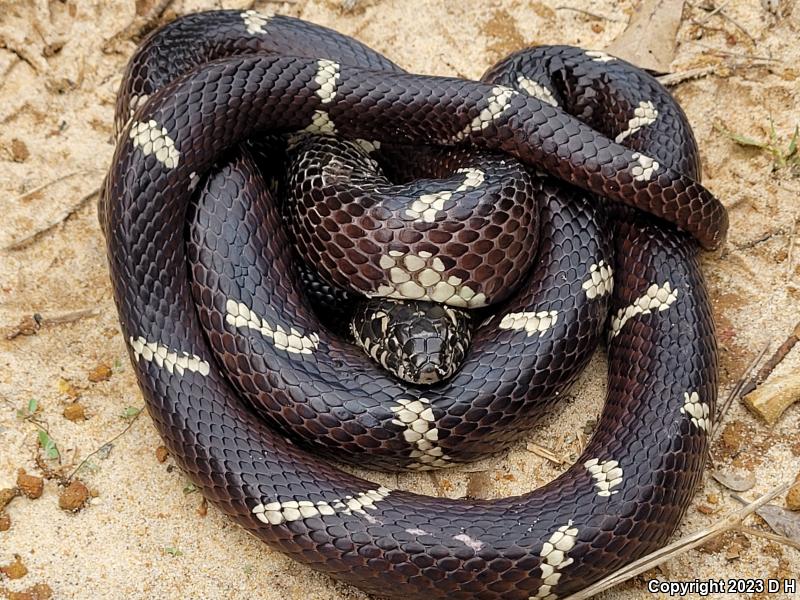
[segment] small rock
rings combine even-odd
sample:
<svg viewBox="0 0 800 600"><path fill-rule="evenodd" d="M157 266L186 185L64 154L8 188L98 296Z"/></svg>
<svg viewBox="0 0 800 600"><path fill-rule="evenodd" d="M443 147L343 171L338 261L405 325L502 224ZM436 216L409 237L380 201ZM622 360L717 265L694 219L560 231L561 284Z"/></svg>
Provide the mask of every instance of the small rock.
<svg viewBox="0 0 800 600"><path fill-rule="evenodd" d="M18 471L17 482L17 486L24 495L31 499L36 499L42 496L44 482L43 478L27 474L23 468Z"/></svg>
<svg viewBox="0 0 800 600"><path fill-rule="evenodd" d="M59 498L59 506L62 510L76 512L84 506L90 495L88 488L79 480L73 480L62 492Z"/></svg>
<svg viewBox="0 0 800 600"><path fill-rule="evenodd" d="M9 530L11 525L11 521L9 516L4 512L0 512L0 532Z"/></svg>
<svg viewBox="0 0 800 600"><path fill-rule="evenodd" d="M157 447L155 453L157 459L159 463L164 463L167 459L169 455L167 448L162 445Z"/></svg>
<svg viewBox="0 0 800 600"><path fill-rule="evenodd" d="M83 406L78 402L73 402L65 406L63 413L64 418L73 422L82 421L86 419L85 410Z"/></svg>
<svg viewBox="0 0 800 600"><path fill-rule="evenodd" d="M709 515L714 513L714 509L708 506L704 505L699 505L697 508L698 512L703 513L701 514Z"/></svg>
<svg viewBox="0 0 800 600"><path fill-rule="evenodd" d="M0 573L3 573L7 578L12 580L19 579L25 576L28 572L19 555L14 555L15 561L5 566L0 567Z"/></svg>
<svg viewBox="0 0 800 600"><path fill-rule="evenodd" d="M102 363L97 365L93 370L89 372L88 377L89 381L95 383L108 380L112 375L112 369L108 364Z"/></svg>

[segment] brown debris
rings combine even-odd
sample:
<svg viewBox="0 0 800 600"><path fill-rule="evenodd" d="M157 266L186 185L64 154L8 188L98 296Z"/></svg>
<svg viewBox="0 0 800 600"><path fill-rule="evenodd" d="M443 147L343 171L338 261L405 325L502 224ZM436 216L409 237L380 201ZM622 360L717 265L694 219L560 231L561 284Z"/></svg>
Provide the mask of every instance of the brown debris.
<svg viewBox="0 0 800 600"><path fill-rule="evenodd" d="M17 477L17 486L22 493L27 497L31 499L38 499L43 493L44 480L40 477L27 474L24 469L19 469Z"/></svg>
<svg viewBox="0 0 800 600"><path fill-rule="evenodd" d="M113 372L110 366L105 363L101 363L89 372L88 377L89 381L95 383L108 380L112 376Z"/></svg>
<svg viewBox="0 0 800 600"><path fill-rule="evenodd" d="M28 572L28 570L22 562L19 555L15 554L13 563L0 567L0 573L2 573L9 579L13 580L23 578Z"/></svg>
<svg viewBox="0 0 800 600"><path fill-rule="evenodd" d="M85 410L82 404L76 401L66 405L64 408L63 413L64 418L68 420L73 422L77 422L82 421L86 419Z"/></svg>
<svg viewBox="0 0 800 600"><path fill-rule="evenodd" d="M0 593L2 593L10 600L50 600L53 595L52 589L46 584L40 583L41 584L36 584L19 592L14 592L1 588L0 589Z"/></svg>
<svg viewBox="0 0 800 600"><path fill-rule="evenodd" d="M757 416L770 425L774 425L786 409L800 399L800 372L795 372L782 377L778 377L758 387L744 397L744 404Z"/></svg>
<svg viewBox="0 0 800 600"><path fill-rule="evenodd" d="M681 21L683 0L643 0L632 17L627 27L606 49L609 54L630 62L640 67L661 73L670 72L670 66L675 54L676 41L675 37Z"/></svg>
<svg viewBox="0 0 800 600"><path fill-rule="evenodd" d="M206 499L207 498L202 498L200 503L196 511L199 516L203 517L207 516L208 510L208 503Z"/></svg>
<svg viewBox="0 0 800 600"><path fill-rule="evenodd" d="M479 472L470 473L466 490L466 497L472 499L492 499L494 492L493 479L488 471L477 471Z"/></svg>
<svg viewBox="0 0 800 600"><path fill-rule="evenodd" d="M81 481L76 479L71 482L62 492L59 498L59 507L63 510L72 512L76 512L84 506L90 497L90 493L87 487Z"/></svg>
<svg viewBox="0 0 800 600"><path fill-rule="evenodd" d="M163 463L168 459L169 453L165 446L161 445L161 446L157 447L155 453L157 459L159 463Z"/></svg>
<svg viewBox="0 0 800 600"><path fill-rule="evenodd" d="M0 511L2 511L9 503L13 498L17 497L20 493L18 488L8 488L0 490Z"/></svg>
<svg viewBox="0 0 800 600"><path fill-rule="evenodd" d="M58 383L58 388L59 392L65 395L74 400L81 396L81 392L73 383L68 380L63 378L59 378Z"/></svg>
<svg viewBox="0 0 800 600"><path fill-rule="evenodd" d="M9 516L4 512L0 511L0 532L6 531L10 529L11 525L11 521Z"/></svg>
<svg viewBox="0 0 800 600"><path fill-rule="evenodd" d="M29 158L30 154L26 144L20 139L15 138L11 140L11 155L12 159L16 162L23 162Z"/></svg>
<svg viewBox="0 0 800 600"><path fill-rule="evenodd" d="M41 316L33 314L24 316L17 325L7 330L4 335L7 340L12 340L19 336L30 336L35 334L41 327Z"/></svg>
<svg viewBox="0 0 800 600"><path fill-rule="evenodd" d="M765 363L758 372L755 378L748 381L741 391L742 395L746 395L753 391L761 382L765 381L772 372L797 343L800 339L800 321L795 325L793 330Z"/></svg>
<svg viewBox="0 0 800 600"><path fill-rule="evenodd" d="M800 473L798 473L794 483L787 493L786 498L786 506L791 510L796 511L800 511Z"/></svg>
<svg viewBox="0 0 800 600"><path fill-rule="evenodd" d="M750 541L745 535L737 531L729 531L721 535L711 539L698 548L699 551L708 554L718 554L724 552L727 560L732 560L738 558L742 550L750 547Z"/></svg>

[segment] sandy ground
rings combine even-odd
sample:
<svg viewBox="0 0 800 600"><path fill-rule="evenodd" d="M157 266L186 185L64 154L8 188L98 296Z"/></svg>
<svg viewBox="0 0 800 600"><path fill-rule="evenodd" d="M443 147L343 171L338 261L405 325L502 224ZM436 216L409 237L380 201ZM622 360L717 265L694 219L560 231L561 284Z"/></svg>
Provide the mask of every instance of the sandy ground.
<svg viewBox="0 0 800 600"><path fill-rule="evenodd" d="M136 4L147 8L153 1L0 1L0 249L0 327L5 333L34 312L48 318L89 309L94 315L70 323L45 325L37 334L0 340L0 489L14 486L19 467L41 476L43 463L66 474L98 447L78 475L97 496L77 515L58 509L58 479L47 479L41 499L15 498L5 510L11 528L0 532L0 566L19 555L29 574L11 582L0 574L0 596L46 583L57 598L241 598L367 598L361 592L291 562L232 525L212 506L203 517L201 500L169 458L162 464L155 457L160 441L146 413L108 447L103 445L129 426L131 410L143 406L118 328L93 197L111 157L113 101L125 62L135 47L131 40L108 41L132 22ZM767 139L771 118L783 149L800 120L799 9L783 3L789 16L774 18L755 0L725 2L725 17L697 8L685 9L673 71L716 64L716 73L674 87L700 141L705 182L729 207L732 225L726 250L703 257L721 342L721 398L729 391L748 363L766 343L778 346L800 316L800 249L797 242L800 178L787 167L774 170L771 153L735 144L718 126L758 139ZM345 11L340 1L302 0L255 4L255 8L294 14L355 36L414 72L478 77L488 65L514 49L534 43L566 43L601 49L623 30L635 3L600 0L590 7L601 19L563 8L589 6L577 0L484 0L459 3L440 1L364 1ZM577 457L602 406L605 359L599 354L565 406L507 455L457 471L399 477L364 473L389 486L454 497L470 492L490 497L523 493L553 478L564 469L526 450L526 442L541 444L568 461ZM800 471L800 406L794 406L772 429L760 423L737 402L726 418L726 427L714 447L719 469L743 469L752 473L757 485L743 495L752 498ZM800 574L800 551L752 536L727 537L703 551L690 551L645 576L673 579L788 576ZM680 528L679 535L709 524L739 504L707 474ZM253 2L174 1L166 15L211 8L251 8ZM37 424L47 429L61 457L38 464ZM606 594L604 598L649 598L642 576ZM72 423L61 414L76 397L88 419ZM800 367L800 352L795 348L774 374L778 375ZM63 222L16 249L6 248L58 220ZM93 383L88 375L100 365L111 366L110 376ZM39 406L32 420L23 418L31 399ZM765 524L755 518L749 523L764 532Z"/></svg>

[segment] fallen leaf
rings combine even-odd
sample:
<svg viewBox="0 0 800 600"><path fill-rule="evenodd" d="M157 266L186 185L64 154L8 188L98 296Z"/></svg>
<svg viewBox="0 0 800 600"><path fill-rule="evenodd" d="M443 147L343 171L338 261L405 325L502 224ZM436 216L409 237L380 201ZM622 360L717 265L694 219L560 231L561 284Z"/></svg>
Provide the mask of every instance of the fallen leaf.
<svg viewBox="0 0 800 600"><path fill-rule="evenodd" d="M755 511L759 516L765 520L775 533L786 537L800 544L800 513L790 511L781 507L772 504L768 504Z"/></svg>
<svg viewBox="0 0 800 600"><path fill-rule="evenodd" d="M751 472L741 472L737 473L714 471L711 475L715 480L725 487L734 491L741 492L750 490L755 484L755 480Z"/></svg>
<svg viewBox="0 0 800 600"><path fill-rule="evenodd" d="M668 73L675 53L676 35L681 19L684 0L642 0L627 27L606 49L608 53L638 66L661 74Z"/></svg>

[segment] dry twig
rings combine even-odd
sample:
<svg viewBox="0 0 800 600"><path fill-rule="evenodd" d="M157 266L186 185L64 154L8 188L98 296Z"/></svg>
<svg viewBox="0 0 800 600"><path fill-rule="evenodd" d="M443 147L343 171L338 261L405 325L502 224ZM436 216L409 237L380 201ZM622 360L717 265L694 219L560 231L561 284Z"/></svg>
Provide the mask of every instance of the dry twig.
<svg viewBox="0 0 800 600"><path fill-rule="evenodd" d="M688 535L640 559L633 562L583 590L569 596L564 600L585 600L601 592L611 588L640 574L662 563L701 545L727 531L736 527L748 516L762 506L788 489L791 484L785 483L773 489L754 501L730 514L708 527Z"/></svg>
<svg viewBox="0 0 800 600"><path fill-rule="evenodd" d="M82 197L75 203L60 212L56 218L30 233L13 241L2 249L9 251L22 249L37 239L42 235L64 222L74 214L85 206L89 201L101 192L99 187Z"/></svg>
<svg viewBox="0 0 800 600"><path fill-rule="evenodd" d="M97 317L100 313L97 309L83 309L46 317L36 313L31 316L23 317L18 325L10 329L5 335L6 339L12 340L21 335L33 335L40 329L45 326L65 324L70 323L86 318Z"/></svg>
<svg viewBox="0 0 800 600"><path fill-rule="evenodd" d="M579 8L572 7L568 6L559 6L554 9L557 10L563 10L570 11L585 15L593 19L598 20L604 20L612 22L620 22L620 19L618 19L595 13Z"/></svg>

